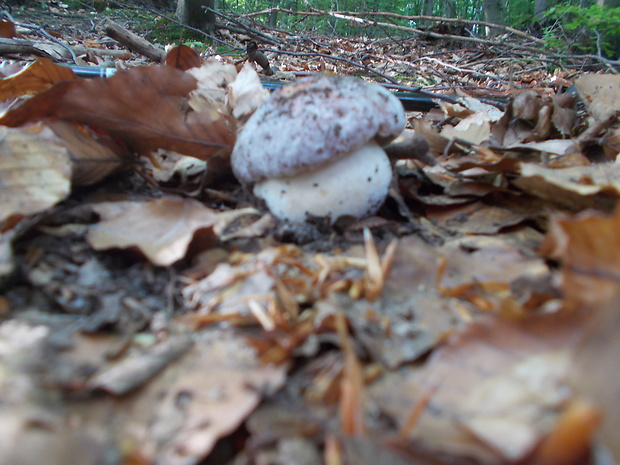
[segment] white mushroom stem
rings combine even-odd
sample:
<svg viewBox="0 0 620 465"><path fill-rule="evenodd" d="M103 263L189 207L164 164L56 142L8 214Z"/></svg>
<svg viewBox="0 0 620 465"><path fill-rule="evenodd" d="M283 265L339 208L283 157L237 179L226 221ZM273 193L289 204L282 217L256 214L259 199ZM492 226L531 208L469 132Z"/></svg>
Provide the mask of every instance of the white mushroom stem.
<svg viewBox="0 0 620 465"><path fill-rule="evenodd" d="M305 222L309 215L319 217L330 217L333 223L340 216L349 215L359 218L376 213L386 198L392 177L392 169L389 159L381 147L373 141L344 155L332 162L321 166L313 171L292 176L264 180L254 185L254 194L265 201L270 211L279 218L293 222Z"/></svg>

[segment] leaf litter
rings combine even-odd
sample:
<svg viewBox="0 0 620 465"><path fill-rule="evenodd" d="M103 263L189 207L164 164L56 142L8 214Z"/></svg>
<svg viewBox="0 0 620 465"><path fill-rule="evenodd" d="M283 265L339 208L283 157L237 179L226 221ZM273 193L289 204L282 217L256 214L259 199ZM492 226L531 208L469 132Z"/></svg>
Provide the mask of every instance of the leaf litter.
<svg viewBox="0 0 620 465"><path fill-rule="evenodd" d="M619 217L616 158L618 80L612 75L585 75L575 81L579 98L538 88L513 93L504 110L462 93L459 104L445 104L425 115L409 114L409 148L393 158L398 187L374 219L336 222L334 229L318 221L298 226L283 224L256 208L228 171L227 160L237 131L267 96L253 68L211 59L202 62L181 47L169 55L168 66L150 65L122 71L106 81L81 81L43 60L2 81L0 89L5 99L17 99L0 119L3 126L0 180L3 195L0 264L2 279L0 341L1 451L10 463L79 463L160 464L357 463L601 464L603 455L620 461L615 435L618 425L617 318Z"/></svg>

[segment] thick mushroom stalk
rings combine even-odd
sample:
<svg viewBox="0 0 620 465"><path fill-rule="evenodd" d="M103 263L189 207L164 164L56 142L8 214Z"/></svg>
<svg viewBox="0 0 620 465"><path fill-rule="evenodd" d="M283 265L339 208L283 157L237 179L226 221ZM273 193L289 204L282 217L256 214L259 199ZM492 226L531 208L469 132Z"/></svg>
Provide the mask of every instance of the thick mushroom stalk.
<svg viewBox="0 0 620 465"><path fill-rule="evenodd" d="M241 182L252 189L255 196L263 200L271 212L281 219L293 222L302 222L311 217L329 217L332 222L344 214L360 218L376 213L386 198L392 175L391 163L380 146L395 138L404 129L405 117L401 103L388 91L376 84L367 84L357 78L317 75L280 89L253 114L239 135L231 159L233 171Z"/></svg>

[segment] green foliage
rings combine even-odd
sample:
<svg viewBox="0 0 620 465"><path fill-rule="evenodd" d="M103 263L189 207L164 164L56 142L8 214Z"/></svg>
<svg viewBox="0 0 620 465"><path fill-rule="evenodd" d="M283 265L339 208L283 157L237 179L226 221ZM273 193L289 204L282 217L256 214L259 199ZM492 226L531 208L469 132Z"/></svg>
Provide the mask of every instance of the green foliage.
<svg viewBox="0 0 620 465"><path fill-rule="evenodd" d="M187 43L196 42L207 47L210 43L209 39L202 34L155 15L153 15L151 19L141 23L141 29L147 31L145 37L151 41L162 44Z"/></svg>
<svg viewBox="0 0 620 465"><path fill-rule="evenodd" d="M564 4L551 8L545 16L555 24L547 28L545 36L548 45L557 48L566 48L571 51L583 53L601 53L610 58L620 58L620 8L608 8L598 5L594 5L587 7L581 7L569 4Z"/></svg>

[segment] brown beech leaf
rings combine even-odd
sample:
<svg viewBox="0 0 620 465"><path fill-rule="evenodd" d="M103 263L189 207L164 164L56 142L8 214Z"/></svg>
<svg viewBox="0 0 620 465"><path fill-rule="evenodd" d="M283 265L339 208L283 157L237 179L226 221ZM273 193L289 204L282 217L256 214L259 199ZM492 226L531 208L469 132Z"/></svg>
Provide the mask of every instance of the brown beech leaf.
<svg viewBox="0 0 620 465"><path fill-rule="evenodd" d="M35 94L51 86L57 82L76 79L74 72L67 67L56 65L52 60L41 58L35 62L26 67L21 71L13 75L0 80L0 101L11 99L28 94Z"/></svg>
<svg viewBox="0 0 620 465"><path fill-rule="evenodd" d="M128 204L125 210L115 205L110 214L106 204L96 205L92 208L104 217L103 221L91 227L87 236L88 243L97 250L137 247L154 265L167 266L183 258L197 230L213 228L235 216L248 213L242 210L220 213L206 207L197 201L175 197L165 197L160 199L144 202L113 202L117 204Z"/></svg>
<svg viewBox="0 0 620 465"><path fill-rule="evenodd" d="M0 20L0 37L3 38L12 38L16 36L17 34L16 30L15 25L12 21L6 20Z"/></svg>
<svg viewBox="0 0 620 465"><path fill-rule="evenodd" d="M598 121L602 121L610 117L615 113L620 111L620 76L616 75L609 75L587 74L579 78L575 81L575 85L582 99L586 104L591 115Z"/></svg>
<svg viewBox="0 0 620 465"><path fill-rule="evenodd" d="M42 211L62 200L69 194L71 186L71 168L67 150L58 140L52 131L42 125L38 125L33 127L16 129L0 128L0 221L4 221L12 215L27 215Z"/></svg>
<svg viewBox="0 0 620 465"><path fill-rule="evenodd" d="M100 181L112 173L121 165L122 159L110 146L100 143L92 132L82 126L78 126L72 123L59 120L48 120L46 125L61 139L62 143L67 149L73 167L72 184L80 186L90 185Z"/></svg>
<svg viewBox="0 0 620 465"><path fill-rule="evenodd" d="M165 64L167 65L183 71L200 66L201 64L201 57L194 49L186 45L181 44L170 49L167 53L165 59Z"/></svg>
<svg viewBox="0 0 620 465"><path fill-rule="evenodd" d="M570 309L597 308L608 303L620 290L620 207L612 216L589 212L585 212L574 218L555 218L541 247L541 254L562 260L562 285L565 297L565 306Z"/></svg>
<svg viewBox="0 0 620 465"><path fill-rule="evenodd" d="M94 126L104 129L123 140L132 149L141 153L148 153L155 149L162 148L205 160L216 153L224 153L230 150L234 137L223 116L214 119L212 114L193 112L183 114L180 109L184 99L196 86L196 80L191 75L168 66L142 66L118 73L108 79L61 82L40 93L0 118L0 123L9 126L19 126L30 120L47 116Z"/></svg>

